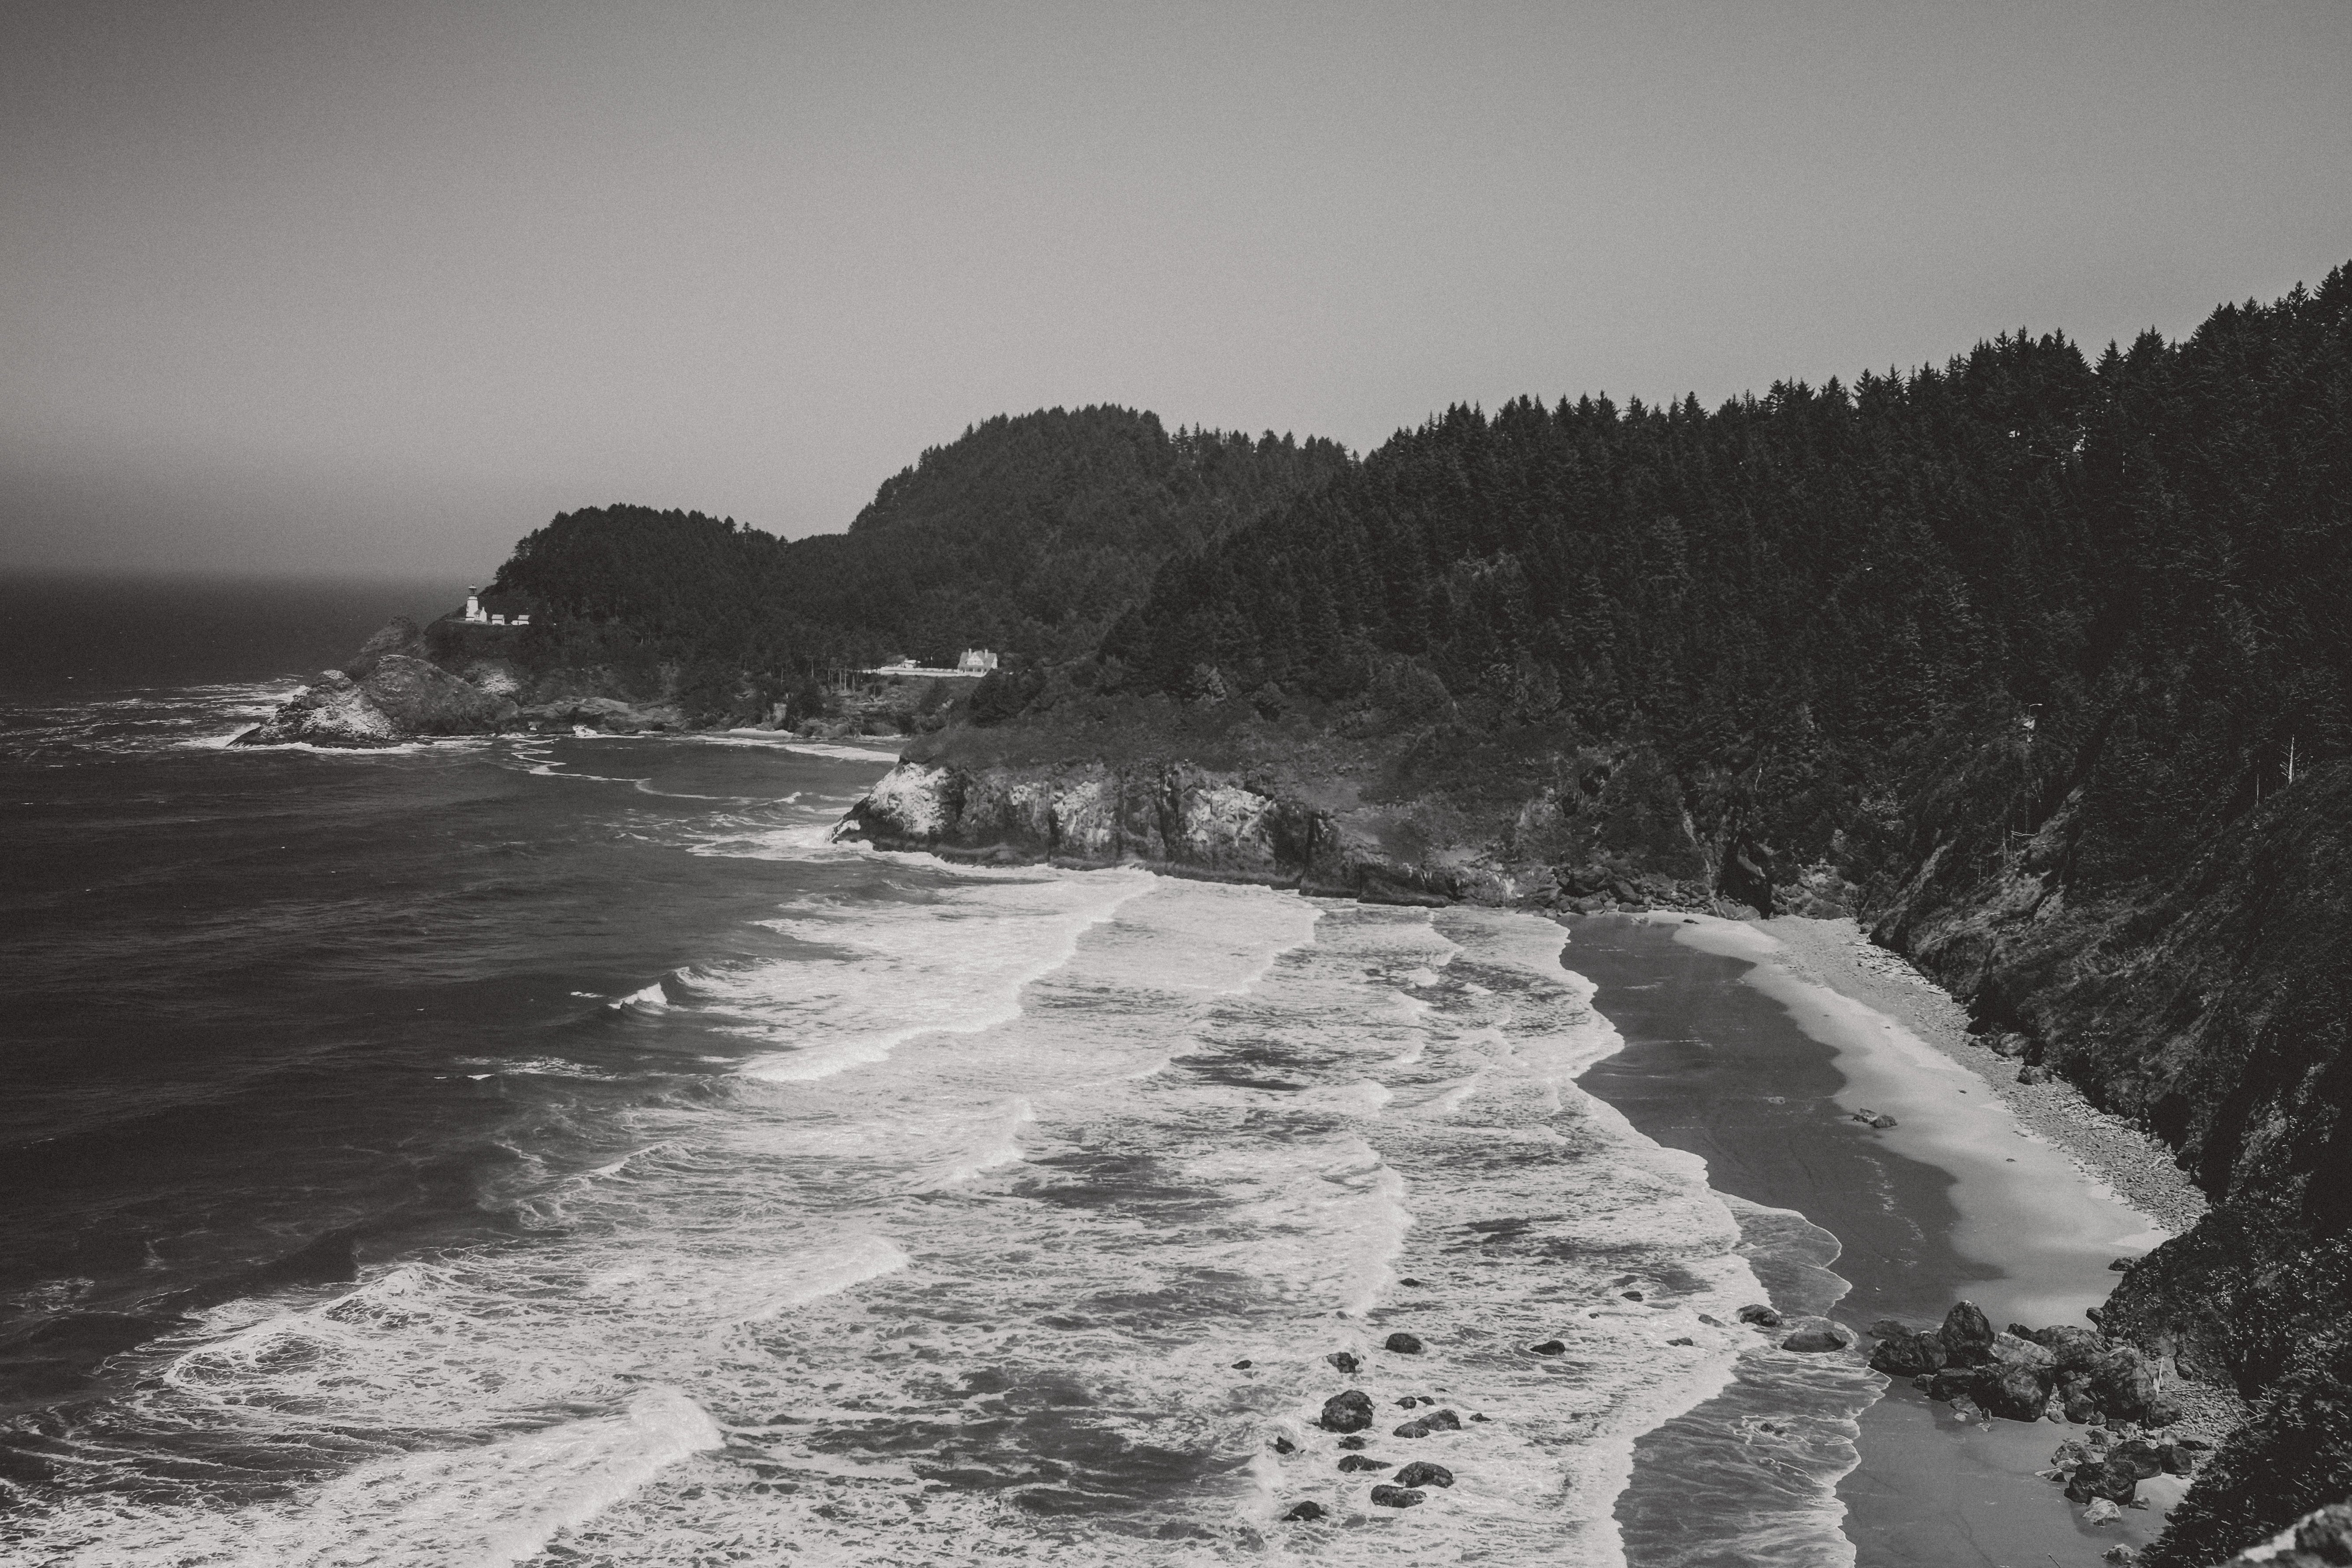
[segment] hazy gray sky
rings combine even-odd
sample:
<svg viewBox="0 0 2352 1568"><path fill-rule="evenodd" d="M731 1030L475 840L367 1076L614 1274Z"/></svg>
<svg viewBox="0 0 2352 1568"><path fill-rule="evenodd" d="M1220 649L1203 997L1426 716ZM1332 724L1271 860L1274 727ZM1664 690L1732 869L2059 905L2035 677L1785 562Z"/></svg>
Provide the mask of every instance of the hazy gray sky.
<svg viewBox="0 0 2352 1568"><path fill-rule="evenodd" d="M1181 423L1330 435L1361 450L1448 403L1595 391L1717 401L1746 388L1939 359L2005 327L2063 328L2093 345L2147 326L2184 332L2221 299L2272 296L2352 258L2352 5L880 5L12 3L0 4L0 565L484 571L556 510L617 500L698 508L791 534L842 528L886 475L992 413L1112 400Z"/></svg>

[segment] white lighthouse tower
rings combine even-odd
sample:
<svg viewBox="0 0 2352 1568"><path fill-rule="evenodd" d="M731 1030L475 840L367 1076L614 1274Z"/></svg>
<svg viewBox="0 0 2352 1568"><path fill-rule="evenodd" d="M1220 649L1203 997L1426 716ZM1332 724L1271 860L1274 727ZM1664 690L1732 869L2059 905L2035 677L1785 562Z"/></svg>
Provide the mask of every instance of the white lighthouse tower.
<svg viewBox="0 0 2352 1568"><path fill-rule="evenodd" d="M479 604L478 588L469 585L463 619L467 624L485 624L488 618Z"/></svg>

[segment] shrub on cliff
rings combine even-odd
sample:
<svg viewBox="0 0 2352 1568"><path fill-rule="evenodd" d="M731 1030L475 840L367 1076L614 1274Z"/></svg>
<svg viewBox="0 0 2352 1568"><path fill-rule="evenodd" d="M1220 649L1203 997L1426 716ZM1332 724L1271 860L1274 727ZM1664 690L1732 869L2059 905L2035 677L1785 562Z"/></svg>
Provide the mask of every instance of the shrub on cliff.
<svg viewBox="0 0 2352 1568"><path fill-rule="evenodd" d="M2311 1510L2352 1494L2352 1332L2339 1327L2327 1340L2313 1345L2258 1407L2253 1418L2208 1462L2143 1561L2151 1568L2200 1568L2267 1538Z"/></svg>

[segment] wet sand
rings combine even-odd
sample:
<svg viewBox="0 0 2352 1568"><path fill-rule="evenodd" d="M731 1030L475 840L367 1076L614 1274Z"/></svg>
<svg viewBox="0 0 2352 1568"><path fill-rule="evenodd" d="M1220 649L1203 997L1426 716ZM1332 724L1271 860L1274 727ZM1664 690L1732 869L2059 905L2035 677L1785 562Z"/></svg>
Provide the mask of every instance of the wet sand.
<svg viewBox="0 0 2352 1568"><path fill-rule="evenodd" d="M1988 1082L1901 1019L1848 993L1867 990L1754 924L1675 916L1583 918L1571 924L1564 963L1599 986L1594 1003L1627 1042L1580 1081L1656 1142L1702 1155L1716 1190L1773 1209L1794 1210L1835 1237L1842 1249L1831 1268L1852 1286L1828 1313L1859 1331L1882 1316L1931 1323L1958 1297L1975 1300L1996 1322L2079 1323L2113 1285L2110 1259L2146 1252L2167 1234L2055 1141L2025 1128ZM1948 1568L2088 1568L2109 1545L2148 1542L2179 1483L2144 1487L2158 1504L2103 1531L2084 1528L2055 1488L2034 1474L2072 1428L2049 1423L1968 1425L1899 1383L1859 1416L1858 1464L1838 1487L1858 1563ZM1677 1537L1683 1500L1667 1464L1643 1465L1688 1436L1662 1428L1637 1447L1633 1479L1617 1508L1634 1564L1737 1563L1738 1552ZM1883 1131L1851 1120L1864 1107L1897 1120ZM1783 1310L1820 1310L1816 1302L1780 1300L1781 1281L1765 1278Z"/></svg>

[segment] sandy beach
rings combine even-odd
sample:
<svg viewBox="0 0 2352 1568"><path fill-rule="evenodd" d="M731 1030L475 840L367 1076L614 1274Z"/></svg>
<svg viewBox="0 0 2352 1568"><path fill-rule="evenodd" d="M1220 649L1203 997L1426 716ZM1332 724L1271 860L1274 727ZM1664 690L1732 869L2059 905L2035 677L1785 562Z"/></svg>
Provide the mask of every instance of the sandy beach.
<svg viewBox="0 0 2352 1568"><path fill-rule="evenodd" d="M2202 1200L2151 1140L2086 1106L2066 1085L2017 1086L2014 1067L1966 1035L1966 1011L1897 957L1871 946L1851 921L1787 919L1748 923L1664 913L1575 921L1564 962L1600 986L1594 1002L1624 1036L1625 1048L1580 1080L1654 1139L1706 1158L1713 1187L1740 1201L1798 1213L1837 1238L1833 1272L1851 1286L1829 1313L1859 1331L1882 1316L1926 1324L1965 1296L2000 1322L2080 1323L2114 1285L2113 1260L2142 1255L2202 1213ZM1857 1462L1837 1488L1858 1563L1991 1568L2094 1563L2106 1547L2151 1541L2181 1482L2147 1483L2150 1506L2105 1529L2089 1529L2039 1471L2071 1428L2042 1423L1963 1423L1904 1384L1894 1384L1854 1421ZM1638 1453L1635 1476L1618 1509L1636 1561L1736 1562L1675 1547L1675 1500L1663 1463L1645 1475ZM2192 1426L2215 1436L2236 1414L2227 1395L2189 1388ZM1704 1407L1680 1434L1662 1429L1650 1442L1660 1458L1708 1418ZM1853 1119L1863 1110L1895 1121L1882 1129Z"/></svg>

